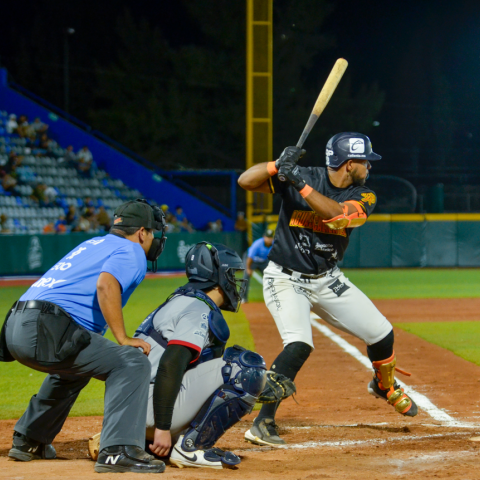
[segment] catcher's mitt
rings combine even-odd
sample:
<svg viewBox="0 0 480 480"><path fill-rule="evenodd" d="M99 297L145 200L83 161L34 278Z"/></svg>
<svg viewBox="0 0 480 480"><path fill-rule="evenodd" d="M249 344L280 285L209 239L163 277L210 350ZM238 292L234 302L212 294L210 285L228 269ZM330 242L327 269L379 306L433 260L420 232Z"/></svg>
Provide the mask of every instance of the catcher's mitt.
<svg viewBox="0 0 480 480"><path fill-rule="evenodd" d="M95 461L97 460L99 453L100 439L101 433L98 433L93 436L89 438L88 445L88 449L91 459Z"/></svg>
<svg viewBox="0 0 480 480"><path fill-rule="evenodd" d="M265 387L257 401L260 403L272 403L280 401L288 397L294 393L296 393L296 387L293 381L284 375L271 371L267 371L266 375L267 379Z"/></svg>

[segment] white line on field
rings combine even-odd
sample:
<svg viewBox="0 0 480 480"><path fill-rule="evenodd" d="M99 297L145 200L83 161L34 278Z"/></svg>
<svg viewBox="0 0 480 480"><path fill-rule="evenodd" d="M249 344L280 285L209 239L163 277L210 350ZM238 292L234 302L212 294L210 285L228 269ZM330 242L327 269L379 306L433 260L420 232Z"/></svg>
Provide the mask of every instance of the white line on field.
<svg viewBox="0 0 480 480"><path fill-rule="evenodd" d="M426 396L416 391L404 383L397 379L397 381L404 389L405 393L412 397L418 407L422 409L427 413L435 420L445 422L446 426L467 427L473 427L476 425L463 422L457 421L443 410L434 405ZM325 326L316 321L319 317L312 312L311 315L311 324L324 335L329 338L344 350L369 369L372 368L370 360L355 347Z"/></svg>
<svg viewBox="0 0 480 480"><path fill-rule="evenodd" d="M262 285L263 285L263 277L258 272L254 270L252 276L256 281Z"/></svg>
<svg viewBox="0 0 480 480"><path fill-rule="evenodd" d="M323 441L311 441L302 443L294 444L280 445L276 447L257 447L247 450L252 451L265 451L265 449L303 449L321 447L340 447L366 445L378 445L387 443L412 441L437 438L446 438L450 437L471 435L471 432L453 432L455 433L439 434L415 435L407 435L399 437L392 437L381 439L355 440Z"/></svg>

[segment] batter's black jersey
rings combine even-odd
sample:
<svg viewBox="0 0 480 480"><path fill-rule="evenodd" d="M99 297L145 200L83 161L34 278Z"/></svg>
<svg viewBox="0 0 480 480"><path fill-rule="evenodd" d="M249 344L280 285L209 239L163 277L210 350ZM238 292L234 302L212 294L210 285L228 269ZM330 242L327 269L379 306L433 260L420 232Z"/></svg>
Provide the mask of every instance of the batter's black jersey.
<svg viewBox="0 0 480 480"><path fill-rule="evenodd" d="M272 192L281 195L282 201L277 228L275 234L275 241L268 257L272 261L284 267L307 274L318 274L335 266L343 257L347 247L352 229L346 228L335 230L328 227L320 216L315 213L299 193L291 186L285 182L280 182L275 174L269 181L269 185ZM345 188L337 188L330 182L326 168L316 167L299 167L302 176L308 185L323 195L340 203L349 200L354 200L359 203L368 216L373 212L376 201L376 196L374 192L365 186L352 186Z"/></svg>

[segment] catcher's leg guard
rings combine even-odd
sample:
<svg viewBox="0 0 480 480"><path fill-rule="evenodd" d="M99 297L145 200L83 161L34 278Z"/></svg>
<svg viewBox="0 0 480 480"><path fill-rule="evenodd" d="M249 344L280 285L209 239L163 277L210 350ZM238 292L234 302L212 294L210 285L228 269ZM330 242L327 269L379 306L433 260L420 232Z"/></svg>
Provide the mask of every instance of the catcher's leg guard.
<svg viewBox="0 0 480 480"><path fill-rule="evenodd" d="M418 412L417 406L409 396L405 394L403 390L395 380L396 361L395 352L389 358L382 360L371 362L374 370L373 380L369 384L368 389L369 393L379 398L383 398L394 407L397 412L405 416L415 416ZM399 369L396 369L409 376L409 373Z"/></svg>
<svg viewBox="0 0 480 480"><path fill-rule="evenodd" d="M211 395L193 421L190 429L186 432L181 445L182 449L190 452L200 449L210 449L226 430L235 424L243 417L251 412L258 397L265 387L266 375L265 363L262 356L237 346L227 348L223 358L227 363L222 370L225 383Z"/></svg>

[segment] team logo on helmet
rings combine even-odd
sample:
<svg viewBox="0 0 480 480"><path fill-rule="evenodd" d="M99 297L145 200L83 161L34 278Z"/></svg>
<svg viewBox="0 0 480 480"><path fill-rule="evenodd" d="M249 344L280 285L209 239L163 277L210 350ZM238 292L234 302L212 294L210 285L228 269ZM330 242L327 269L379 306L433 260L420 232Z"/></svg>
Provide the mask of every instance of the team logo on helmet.
<svg viewBox="0 0 480 480"><path fill-rule="evenodd" d="M350 153L355 154L361 154L365 153L365 143L364 139L360 138L349 138L349 147Z"/></svg>

